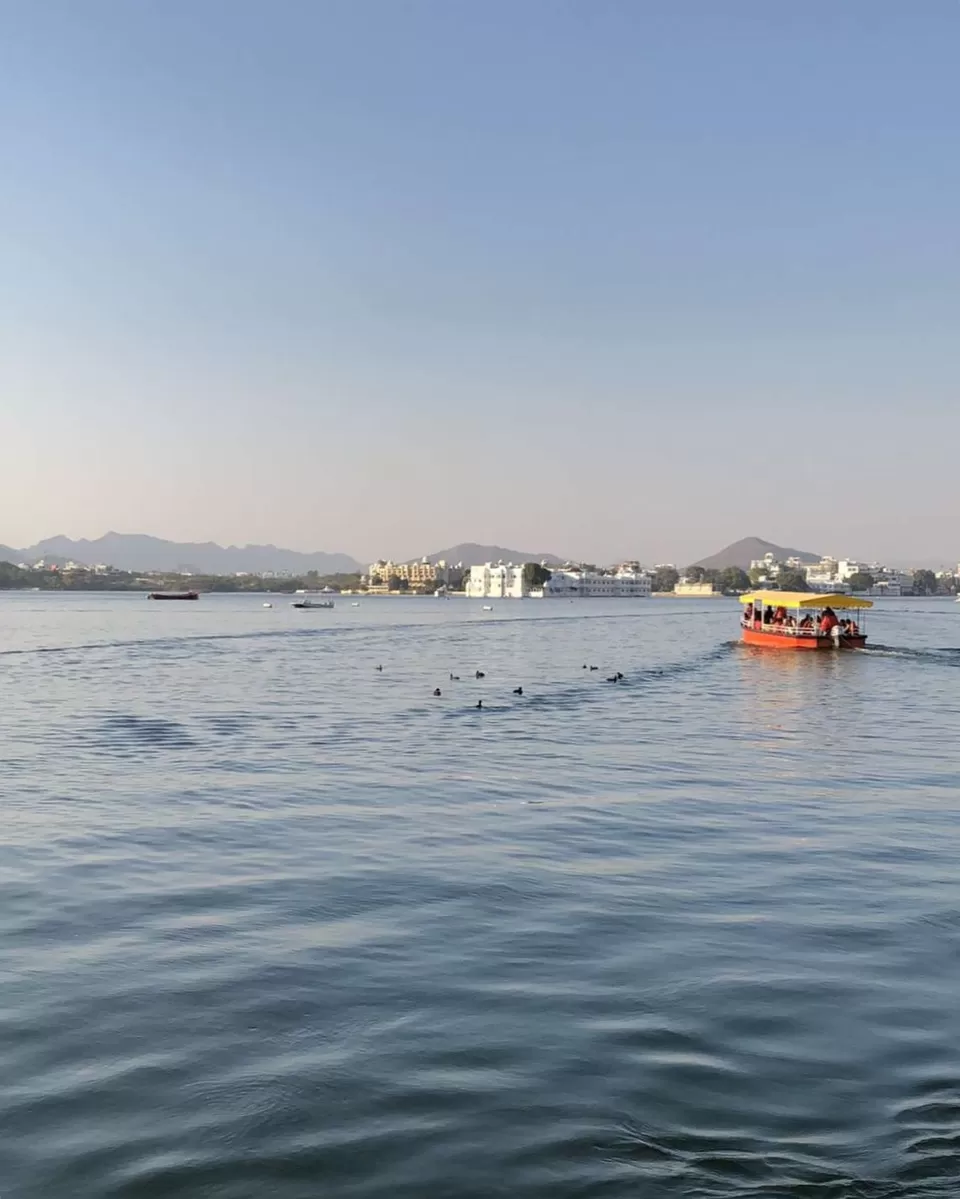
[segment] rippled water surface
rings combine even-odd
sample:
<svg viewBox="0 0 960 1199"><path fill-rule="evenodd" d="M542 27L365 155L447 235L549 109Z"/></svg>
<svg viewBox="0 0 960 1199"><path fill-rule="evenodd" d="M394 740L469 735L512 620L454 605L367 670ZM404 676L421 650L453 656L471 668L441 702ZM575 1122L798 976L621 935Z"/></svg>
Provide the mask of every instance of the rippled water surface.
<svg viewBox="0 0 960 1199"><path fill-rule="evenodd" d="M467 600L341 600L333 612L295 612L284 599L205 597L196 604L148 604L140 596L0 594L0 1194L5 1199L310 1199L815 1196L911 1197L960 1195L960 607L938 601L887 602L870 615L870 652L782 656L735 645L736 605L725 601L501 602L491 614Z"/></svg>

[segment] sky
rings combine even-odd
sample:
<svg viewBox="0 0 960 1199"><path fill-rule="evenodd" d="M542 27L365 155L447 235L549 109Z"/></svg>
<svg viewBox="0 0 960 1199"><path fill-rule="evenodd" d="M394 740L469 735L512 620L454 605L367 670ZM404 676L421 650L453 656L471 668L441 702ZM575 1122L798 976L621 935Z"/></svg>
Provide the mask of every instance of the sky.
<svg viewBox="0 0 960 1199"><path fill-rule="evenodd" d="M467 540L594 560L690 561L747 534L808 550L905 563L960 560L957 471L960 448L960 5L951 0L822 0L786 6L758 0L169 0L1 0L0 18L0 543L20 547L54 534L95 538L108 530L406 559Z"/></svg>

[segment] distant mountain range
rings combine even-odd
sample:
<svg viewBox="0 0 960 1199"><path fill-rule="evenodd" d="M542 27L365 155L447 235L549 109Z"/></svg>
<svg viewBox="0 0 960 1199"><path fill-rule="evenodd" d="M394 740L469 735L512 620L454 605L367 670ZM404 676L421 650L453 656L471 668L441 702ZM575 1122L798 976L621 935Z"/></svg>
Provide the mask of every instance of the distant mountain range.
<svg viewBox="0 0 960 1199"><path fill-rule="evenodd" d="M749 569L751 561L763 558L765 554L772 553L779 561L794 557L805 563L820 562L821 555L812 552L783 547L756 537L747 537L729 545L716 553L693 564L706 569L722 570L734 566L745 570Z"/></svg>
<svg viewBox="0 0 960 1199"><path fill-rule="evenodd" d="M75 540L59 535L21 549L0 545L0 561L33 563L39 560L62 566L69 560L92 566L101 562L127 571L190 571L196 573L227 575L242 572L254 573L284 571L302 575L313 569L322 575L358 572L367 569L348 554L321 552L305 553L269 545L221 546L215 543L180 543L145 535L110 532L95 540ZM470 566L499 561L518 563L531 561L561 566L565 560L551 553L522 551L502 546L473 543L461 543L428 555L428 560ZM805 562L819 562L820 554L783 547L756 537L745 538L694 564L711 570L735 566L747 570L751 561L771 552L778 558L796 557Z"/></svg>
<svg viewBox="0 0 960 1199"><path fill-rule="evenodd" d="M461 563L465 566L483 565L487 563L508 562L516 563L531 562L544 562L550 565L562 565L565 560L548 553L518 551L500 546L471 543L462 543L429 555L427 559L431 564L443 560L449 564Z"/></svg>
<svg viewBox="0 0 960 1199"><path fill-rule="evenodd" d="M301 575L313 569L322 575L360 571L367 569L348 554L322 552L304 553L271 545L221 546L215 543L180 543L145 535L110 532L95 540L75 540L58 535L21 549L0 545L0 561L33 563L40 560L60 566L71 560L89 566L101 563L129 571L188 571L196 573L226 575L242 572L287 571ZM499 546L463 543L427 556L430 562L441 560L468 566L500 561L510 562L541 561L558 566L563 560L551 554L525 552Z"/></svg>
<svg viewBox="0 0 960 1199"><path fill-rule="evenodd" d="M64 536L53 537L23 549L0 546L0 560L32 563L41 559L48 563L62 565L71 560L87 565L102 563L127 571L189 571L197 573L226 575L244 571L253 573L279 571L303 574L313 569L321 574L352 573L360 569L360 565L348 554L323 552L303 553L270 545L223 546L213 543L179 543L145 535L110 532L95 540L73 540Z"/></svg>

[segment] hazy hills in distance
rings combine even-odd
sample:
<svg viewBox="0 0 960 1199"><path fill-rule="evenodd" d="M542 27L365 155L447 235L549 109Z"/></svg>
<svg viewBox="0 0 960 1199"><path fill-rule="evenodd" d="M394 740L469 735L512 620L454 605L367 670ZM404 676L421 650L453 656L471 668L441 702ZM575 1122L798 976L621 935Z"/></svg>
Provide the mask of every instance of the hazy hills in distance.
<svg viewBox="0 0 960 1199"><path fill-rule="evenodd" d="M748 537L737 541L712 555L692 564L707 569L722 570L734 566L745 570L749 569L751 561L761 559L766 553L772 553L780 562L794 556L804 563L815 563L821 560L820 554L780 546L757 537Z"/></svg>
<svg viewBox="0 0 960 1199"><path fill-rule="evenodd" d="M322 575L363 571L367 566L347 554L320 552L305 553L270 545L221 546L213 542L181 543L146 535L110 532L94 541L56 536L21 549L0 545L0 561L33 563L40 560L63 567L69 560L90 566L101 563L129 571L189 571L194 573L224 575L245 572L255 573L282 571L302 575L313 569ZM508 562L543 561L556 565L563 561L552 554L522 552L500 546L463 543L427 556L429 561L443 560L451 564L462 563L467 566L500 561Z"/></svg>
<svg viewBox="0 0 960 1199"><path fill-rule="evenodd" d="M0 546L0 560L32 563L41 559L50 564L64 565L69 559L90 566L101 563L129 571L190 571L196 573L226 575L241 572L287 571L301 575L314 569L321 574L352 573L360 569L360 564L347 554L322 552L304 553L268 545L222 546L215 543L180 543L140 534L109 533L95 540L73 540L64 536L48 538L22 550Z"/></svg>
<svg viewBox="0 0 960 1199"><path fill-rule="evenodd" d="M300 576L312 570L324 575L365 571L368 566L343 553L302 552L269 545L221 546L213 542L181 543L146 535L110 532L96 540L76 540L58 535L21 549L0 545L0 561L33 563L40 560L63 567L69 560L90 566L101 563L126 571L187 571L203 574L229 575L239 573L289 572ZM425 556L428 561L472 566L492 562L543 562L557 567L567 560L550 553L522 551L502 546L473 543L461 543ZM694 564L711 570L735 566L748 570L751 561L771 552L780 560L794 556L805 562L818 562L821 555L777 545L756 537L745 538Z"/></svg>
<svg viewBox="0 0 960 1199"><path fill-rule="evenodd" d="M465 566L482 565L486 563L509 562L515 563L530 562L542 562L552 565L562 565L565 560L548 553L530 552L519 551L495 545L485 545L474 543L462 543L426 556L431 564L443 560L449 564L461 563Z"/></svg>

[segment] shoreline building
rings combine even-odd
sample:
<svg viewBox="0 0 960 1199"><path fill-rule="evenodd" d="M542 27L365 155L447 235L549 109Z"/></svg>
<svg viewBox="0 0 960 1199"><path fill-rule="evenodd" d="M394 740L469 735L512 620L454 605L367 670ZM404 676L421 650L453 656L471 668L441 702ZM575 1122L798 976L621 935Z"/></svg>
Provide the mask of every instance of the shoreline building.
<svg viewBox="0 0 960 1199"><path fill-rule="evenodd" d="M698 598L719 596L723 593L716 590L712 582L702 581L697 582L684 580L679 580L675 585L673 594L679 597Z"/></svg>
<svg viewBox="0 0 960 1199"><path fill-rule="evenodd" d="M581 598L648 598L652 592L652 575L643 569L627 566L622 566L614 570L608 571L579 567L567 567L551 571L551 577L544 585L542 591L535 594L544 598L558 597Z"/></svg>
<svg viewBox="0 0 960 1199"><path fill-rule="evenodd" d="M446 586L449 579L449 570L446 562L440 561L434 564L424 558L416 562L400 563L382 559L370 564L367 574L368 590L373 593L390 591L389 582L394 579L406 583L408 589L416 590L427 585Z"/></svg>
<svg viewBox="0 0 960 1199"><path fill-rule="evenodd" d="M523 598L530 594L530 590L525 581L523 565L487 563L483 565L471 566L465 582L465 593L468 598Z"/></svg>
<svg viewBox="0 0 960 1199"><path fill-rule="evenodd" d="M806 569L806 581L812 591L846 594L852 590L850 581L857 575L869 575L874 581L871 587L857 593L869 596L880 597L884 596L895 597L911 593L913 581L909 575L879 563L868 564L845 558L839 559L827 556Z"/></svg>
<svg viewBox="0 0 960 1199"><path fill-rule="evenodd" d="M487 563L481 566L472 566L465 582L465 591L468 598L639 598L650 597L652 590L652 576L648 571L630 564L609 570L604 570L570 564L561 568L550 568L550 578L540 587L532 588L528 582L524 564Z"/></svg>

